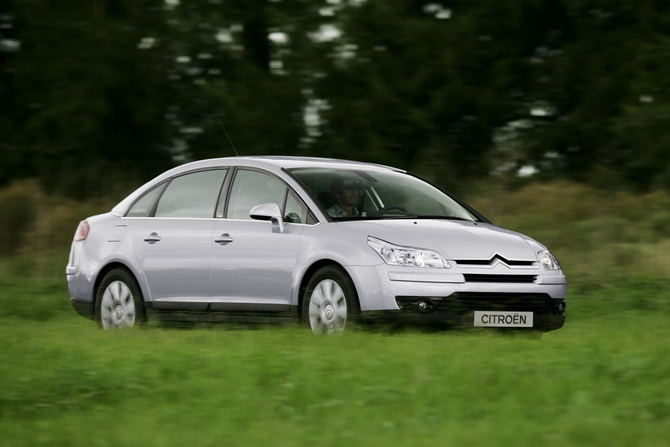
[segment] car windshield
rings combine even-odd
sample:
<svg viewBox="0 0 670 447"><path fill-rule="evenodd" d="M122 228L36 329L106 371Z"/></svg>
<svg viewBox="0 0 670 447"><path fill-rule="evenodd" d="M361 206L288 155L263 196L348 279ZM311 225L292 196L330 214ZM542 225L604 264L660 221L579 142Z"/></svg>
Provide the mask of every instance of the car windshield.
<svg viewBox="0 0 670 447"><path fill-rule="evenodd" d="M406 173L386 170L374 170L319 168L297 168L290 171L320 203L325 211L335 220L404 218L449 219L476 221L481 220L455 200L434 186L418 178Z"/></svg>

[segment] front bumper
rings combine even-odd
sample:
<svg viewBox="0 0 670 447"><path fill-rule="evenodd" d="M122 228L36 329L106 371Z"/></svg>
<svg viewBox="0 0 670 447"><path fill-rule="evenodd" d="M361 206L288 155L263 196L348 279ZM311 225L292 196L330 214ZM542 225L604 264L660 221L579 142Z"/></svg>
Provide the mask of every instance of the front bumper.
<svg viewBox="0 0 670 447"><path fill-rule="evenodd" d="M425 325L447 327L475 327L474 312L508 312L533 313L533 324L529 327L499 327L495 329L545 332L561 328L564 324L566 316L565 311L565 300L553 298L546 294L538 293L502 293L458 292L446 297L431 297L401 296L395 297L399 310L386 310L370 312L364 312L364 320Z"/></svg>
<svg viewBox="0 0 670 447"><path fill-rule="evenodd" d="M565 321L566 278L561 271L549 272L533 267L511 267L498 263L491 267L473 267L438 270L415 268L401 268L385 265L351 267L349 271L356 285L361 305L362 315L365 320L385 320L444 326L475 327L475 312L480 312L521 313L528 318L532 314L532 326L517 329L544 332L561 328Z"/></svg>

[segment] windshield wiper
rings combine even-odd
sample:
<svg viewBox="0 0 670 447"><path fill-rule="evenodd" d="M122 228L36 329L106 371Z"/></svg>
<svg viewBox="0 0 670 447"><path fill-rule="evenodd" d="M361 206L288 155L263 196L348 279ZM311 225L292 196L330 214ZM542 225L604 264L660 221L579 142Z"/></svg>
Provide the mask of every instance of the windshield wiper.
<svg viewBox="0 0 670 447"><path fill-rule="evenodd" d="M413 216L408 216L404 218L414 219L433 220L457 220L462 221L473 222L476 220L456 216L434 215L417 215Z"/></svg>
<svg viewBox="0 0 670 447"><path fill-rule="evenodd" d="M370 214L362 216L334 217L333 220L338 221L351 221L374 220L392 220L396 219L409 220L413 219L416 220L453 220L469 222L477 222L476 220L455 216L433 215L402 214L383 214L379 215Z"/></svg>

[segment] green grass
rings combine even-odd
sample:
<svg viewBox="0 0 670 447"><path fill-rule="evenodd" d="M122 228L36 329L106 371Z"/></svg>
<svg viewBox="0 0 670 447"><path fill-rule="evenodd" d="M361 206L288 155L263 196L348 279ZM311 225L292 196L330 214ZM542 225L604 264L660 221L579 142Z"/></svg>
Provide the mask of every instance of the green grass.
<svg viewBox="0 0 670 447"><path fill-rule="evenodd" d="M35 315L17 311L18 289L1 295L5 312L0 320L0 445L23 446L135 446L362 445L366 446L425 445L661 446L670 443L670 311L667 306L670 283L630 284L616 290L570 291L568 321L563 329L545 334L541 341L486 332L353 331L338 337L315 337L305 329L288 326L256 329L222 326L187 329L148 328L123 332L104 332L69 309L66 292L38 282L25 289L25 300L39 294L38 303L57 302L49 313ZM651 301L638 309L634 303L645 298Z"/></svg>
<svg viewBox="0 0 670 447"><path fill-rule="evenodd" d="M545 334L542 340L484 332L444 332L355 330L338 337L315 337L306 329L291 327L236 328L228 326L170 329L155 327L124 332L103 332L91 321L78 316L70 306L63 278L69 244L79 219L111 208L106 202L77 204L34 193L35 185L27 184L0 192L0 210L11 216L32 216L32 223L0 226L4 240L25 242L1 245L0 249L0 314L0 446L367 446L670 446L670 255L669 194L606 194L576 184L560 183L532 185L511 193L494 187L469 201L495 222L537 238L559 256L568 277L567 319L565 328ZM37 197L32 204L16 197Z"/></svg>

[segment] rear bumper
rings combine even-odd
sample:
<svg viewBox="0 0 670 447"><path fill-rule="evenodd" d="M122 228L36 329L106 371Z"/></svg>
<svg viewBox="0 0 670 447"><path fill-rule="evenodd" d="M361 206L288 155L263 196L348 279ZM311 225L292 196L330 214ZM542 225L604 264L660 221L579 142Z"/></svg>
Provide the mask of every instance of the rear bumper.
<svg viewBox="0 0 670 447"><path fill-rule="evenodd" d="M95 302L91 301L72 298L70 300L72 306L78 314L82 316L91 320L95 320L95 310L94 303Z"/></svg>

